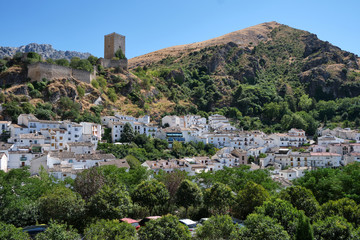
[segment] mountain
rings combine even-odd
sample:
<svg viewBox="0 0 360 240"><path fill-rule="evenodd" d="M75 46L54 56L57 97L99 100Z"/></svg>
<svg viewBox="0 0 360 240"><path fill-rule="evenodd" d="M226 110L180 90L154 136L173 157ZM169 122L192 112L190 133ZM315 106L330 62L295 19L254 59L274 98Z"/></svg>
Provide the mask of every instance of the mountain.
<svg viewBox="0 0 360 240"><path fill-rule="evenodd" d="M24 46L16 47L0 47L0 59L6 57L12 57L18 52L35 52L39 54L45 59L51 58L54 59L62 59L64 58L69 60L74 57L80 57L78 58L85 59L87 58L92 54L88 53L84 53L73 51L63 51L54 49L51 44L43 44L31 43L29 44Z"/></svg>
<svg viewBox="0 0 360 240"><path fill-rule="evenodd" d="M273 87L280 96L284 97L285 91L292 92L297 88L301 91L318 100L327 100L345 97L354 97L360 95L360 73L359 68L360 62L359 57L352 53L344 51L328 42L319 40L316 35L311 33L274 22L268 22L224 35L207 41L167 48L130 59L129 64L131 68L146 66L151 69L158 69L165 68L174 70L203 72L214 81L215 89L222 93L230 94L234 87L243 84L257 86L261 83ZM222 105L224 101L217 101L209 110ZM227 100L228 94L222 94L221 100Z"/></svg>
<svg viewBox="0 0 360 240"><path fill-rule="evenodd" d="M95 113L99 122L100 113L107 115L119 111L125 114L137 116L148 114L157 121L165 114L174 114L181 115L189 113L205 116L210 113L218 113L237 120L242 129L263 129L268 132L288 130L292 127L305 129L308 134L314 134L320 122L334 124L331 126L360 127L360 59L355 54L345 51L325 41L319 40L315 34L274 22L267 22L202 42L171 47L143 55L129 60L129 71L118 69L104 69L98 65L98 78L90 84L80 83L73 79L60 79L30 84L26 76L28 62L20 62L19 58L0 60L0 82L3 88L0 94L0 101L7 103L16 102L12 107L13 111L5 110L4 119L14 118L19 112L34 112L40 118L74 119L89 121L93 119ZM50 103L51 105L39 105L34 111L25 101L32 105ZM71 106L72 102L80 105Z"/></svg>

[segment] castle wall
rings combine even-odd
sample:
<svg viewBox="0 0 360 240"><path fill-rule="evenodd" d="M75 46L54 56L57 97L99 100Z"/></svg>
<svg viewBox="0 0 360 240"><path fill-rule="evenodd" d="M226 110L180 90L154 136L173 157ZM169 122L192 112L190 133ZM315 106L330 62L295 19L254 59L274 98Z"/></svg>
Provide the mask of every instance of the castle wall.
<svg viewBox="0 0 360 240"><path fill-rule="evenodd" d="M127 70L128 64L128 60L126 59L115 60L109 59L100 58L98 63L99 63L105 68L114 68L119 67L125 70Z"/></svg>
<svg viewBox="0 0 360 240"><path fill-rule="evenodd" d="M29 78L34 81L40 81L44 78L48 79L48 80L68 78L74 78L78 80L83 82L90 83L92 79L96 78L96 74L83 70L73 69L69 67L60 66L58 65L41 62L39 62L34 64L28 65L28 78Z"/></svg>

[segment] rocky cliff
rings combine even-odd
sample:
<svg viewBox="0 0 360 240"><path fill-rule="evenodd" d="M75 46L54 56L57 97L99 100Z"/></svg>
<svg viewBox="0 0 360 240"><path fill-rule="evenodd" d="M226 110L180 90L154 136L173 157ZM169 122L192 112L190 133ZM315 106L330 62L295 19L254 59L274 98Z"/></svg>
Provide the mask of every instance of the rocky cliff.
<svg viewBox="0 0 360 240"><path fill-rule="evenodd" d="M0 47L0 59L6 57L10 57L14 56L17 52L35 52L39 54L45 59L51 58L54 59L67 59L69 60L74 57L78 57L82 59L88 58L91 54L89 53L84 53L73 51L63 51L54 49L51 44L43 44L31 43L29 44L24 46L16 47Z"/></svg>

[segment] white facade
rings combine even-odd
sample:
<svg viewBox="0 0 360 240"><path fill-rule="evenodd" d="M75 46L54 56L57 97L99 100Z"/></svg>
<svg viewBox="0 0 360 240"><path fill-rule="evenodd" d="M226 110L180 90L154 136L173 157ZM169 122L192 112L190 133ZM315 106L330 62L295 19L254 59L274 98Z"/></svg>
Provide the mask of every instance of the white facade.
<svg viewBox="0 0 360 240"><path fill-rule="evenodd" d="M0 153L0 170L5 171L3 172L7 172L8 166L8 156L4 153Z"/></svg>

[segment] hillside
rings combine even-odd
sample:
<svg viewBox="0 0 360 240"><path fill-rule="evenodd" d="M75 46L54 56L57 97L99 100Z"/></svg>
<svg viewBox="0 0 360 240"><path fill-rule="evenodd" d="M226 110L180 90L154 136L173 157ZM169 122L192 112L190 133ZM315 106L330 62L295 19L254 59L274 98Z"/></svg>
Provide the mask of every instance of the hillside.
<svg viewBox="0 0 360 240"><path fill-rule="evenodd" d="M86 59L87 58L92 54L88 53L84 53L73 51L67 51L57 50L52 47L52 45L48 44L44 44L30 43L30 44L18 47L1 47L0 45L0 59L6 57L12 57L17 53L21 53L34 52L40 54L43 58L44 59L48 59L50 58L55 60L58 59L65 59L69 60L74 57L78 57L82 59Z"/></svg>
<svg viewBox="0 0 360 240"><path fill-rule="evenodd" d="M198 50L208 47L218 45L223 45L232 42L244 47L251 43L255 45L261 41L265 41L269 40L269 34L272 29L281 25L275 21L271 22L264 23L244 29L233 32L219 37L204 41L190 44L176 46L163 49L130 59L129 62L129 67L133 68L150 64L161 60L167 57L172 56L172 57L176 56L185 55Z"/></svg>
<svg viewBox="0 0 360 240"><path fill-rule="evenodd" d="M31 104L51 102L53 113L46 114L46 118L65 118L83 120L80 113L87 113L86 117L99 120L100 114L111 114L115 111L137 116L149 113L154 120L159 120L163 114L184 114L189 113L205 115L216 112L234 118L241 128L248 129L260 128L269 132L284 130L294 127L303 128L312 135L321 122L346 127L360 127L360 78L359 59L355 54L344 51L328 42L319 40L315 34L270 21L203 42L167 48L128 60L131 68L126 72L118 69L103 69L98 65L98 79L92 84L79 83L72 79L61 79L44 82L44 87L32 84L35 90L28 83L26 76L26 62L16 59L0 62L0 81L3 85L4 102L8 103L13 99L22 104L26 98ZM71 111L72 106L68 100L66 108L60 99L64 96L73 101L77 112ZM96 58L91 57L83 63L91 69L91 64L96 64ZM5 112L4 118L13 117L13 112ZM16 112L24 111L23 107Z"/></svg>

